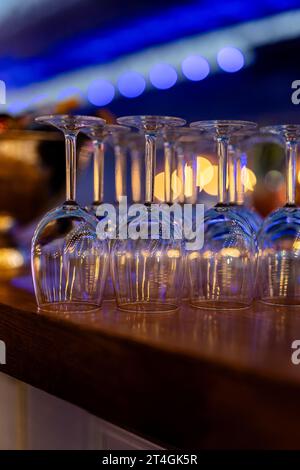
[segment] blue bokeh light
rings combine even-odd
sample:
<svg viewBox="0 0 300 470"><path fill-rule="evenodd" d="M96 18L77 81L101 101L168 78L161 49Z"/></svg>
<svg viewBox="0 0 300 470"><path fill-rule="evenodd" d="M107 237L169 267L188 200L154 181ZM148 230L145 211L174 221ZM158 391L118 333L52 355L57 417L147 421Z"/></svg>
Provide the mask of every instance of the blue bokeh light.
<svg viewBox="0 0 300 470"><path fill-rule="evenodd" d="M157 88L162 90L170 88L176 83L177 79L177 74L175 70L171 65L164 63L160 63L155 65L154 65L150 71L149 76L151 82L153 86Z"/></svg>
<svg viewBox="0 0 300 470"><path fill-rule="evenodd" d="M104 106L110 103L113 99L115 95L115 91L114 87L110 81L103 79L97 79L92 82L88 88L87 95L88 99L93 105L98 106Z"/></svg>
<svg viewBox="0 0 300 470"><path fill-rule="evenodd" d="M133 98L137 97L143 93L146 87L146 83L144 77L140 74L136 72L132 71L128 71L121 75L118 81L118 88L120 93L124 96L128 98Z"/></svg>
<svg viewBox="0 0 300 470"><path fill-rule="evenodd" d="M234 47L229 46L223 48L218 52L217 57L217 61L221 69L226 72L233 73L238 71L243 68L245 61L243 53L238 49Z"/></svg>
<svg viewBox="0 0 300 470"><path fill-rule="evenodd" d="M58 41L54 42L49 50L45 50L42 46L39 53L33 57L27 54L6 55L0 59L1 79L5 81L8 88L20 88L32 83L44 81L61 74L91 66L110 62L123 56L178 39L220 29L249 21L253 22L253 31L255 31L255 20L287 12L292 15L291 10L299 8L299 0L254 0L246 5L244 0L227 0L223 2L216 0L205 2L199 0L192 2L184 2L164 8L153 8L146 16L142 10L139 16L124 17L121 24L119 22L104 30L101 26L88 32L84 30L73 34L68 39L65 35ZM286 28L286 19L283 17L283 28ZM28 42L24 41L25 53ZM279 33L274 31L275 36Z"/></svg>
<svg viewBox="0 0 300 470"><path fill-rule="evenodd" d="M183 60L182 65L182 71L186 78L193 81L197 81L202 80L207 77L210 71L209 63L206 59L199 55L192 55Z"/></svg>

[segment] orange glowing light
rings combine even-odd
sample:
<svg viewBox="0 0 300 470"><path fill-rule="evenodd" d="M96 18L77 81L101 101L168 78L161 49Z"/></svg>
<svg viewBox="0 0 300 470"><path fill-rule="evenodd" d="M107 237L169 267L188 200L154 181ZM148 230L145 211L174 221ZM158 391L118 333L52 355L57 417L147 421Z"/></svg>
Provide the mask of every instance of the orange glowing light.
<svg viewBox="0 0 300 470"><path fill-rule="evenodd" d="M206 193L212 196L217 196L218 192L218 166L216 165L212 165L213 176L210 181L206 184L204 186L204 188L203 188Z"/></svg>
<svg viewBox="0 0 300 470"><path fill-rule="evenodd" d="M164 189L165 181L165 176L164 172L160 172L155 176L154 185L154 194L155 198L162 202L165 200L165 187ZM173 194L172 196L173 200L174 200L179 197L180 194L182 189L182 183L181 179L177 176L177 170L176 170L172 172L171 182L171 186Z"/></svg>
<svg viewBox="0 0 300 470"><path fill-rule="evenodd" d="M201 156L197 156L197 169L196 184L200 189L201 192L205 186L211 182L214 176L214 171L213 166L209 160L205 157Z"/></svg>
<svg viewBox="0 0 300 470"><path fill-rule="evenodd" d="M250 169L246 167L242 169L242 179L245 189L245 191L253 191L255 186L257 182L257 179L255 173Z"/></svg>
<svg viewBox="0 0 300 470"><path fill-rule="evenodd" d="M184 190L184 196L188 198L193 196L193 169L190 165L186 164L184 170L185 179Z"/></svg>

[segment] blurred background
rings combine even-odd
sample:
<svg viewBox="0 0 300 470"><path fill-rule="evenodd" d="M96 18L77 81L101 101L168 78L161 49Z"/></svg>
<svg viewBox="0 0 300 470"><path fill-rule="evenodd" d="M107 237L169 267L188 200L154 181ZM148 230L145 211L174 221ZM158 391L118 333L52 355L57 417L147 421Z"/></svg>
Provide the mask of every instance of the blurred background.
<svg viewBox="0 0 300 470"><path fill-rule="evenodd" d="M292 82L298 79L298 52L300 48L300 2L293 0L264 0L247 2L240 0L165 1L158 4L147 0L124 2L113 0L26 0L2 0L0 4L0 78L6 99L1 105L0 134L0 236L0 247L7 249L7 235L13 233L17 244L27 244L37 219L58 200L64 198L64 149L62 136L55 132L47 132L32 122L35 115L56 112L98 115L113 123L117 116L135 114L155 114L181 116L189 122L202 119L244 119L257 121L261 125L280 123L299 123L299 107L292 103ZM281 146L273 143L259 143L249 148L246 179L247 199L263 216L284 203L285 187L284 155ZM217 191L216 161L214 151L205 147L199 150L199 200L208 206L214 204ZM82 136L78 143L80 150L78 193L78 201L83 205L91 203L92 187L91 145ZM113 149L108 145L105 158L105 200L114 200L114 166ZM163 181L159 163L155 191L159 200ZM128 194L132 196L130 174L128 170ZM23 262L18 252L15 261L16 266ZM300 187L300 167L297 173L297 183Z"/></svg>

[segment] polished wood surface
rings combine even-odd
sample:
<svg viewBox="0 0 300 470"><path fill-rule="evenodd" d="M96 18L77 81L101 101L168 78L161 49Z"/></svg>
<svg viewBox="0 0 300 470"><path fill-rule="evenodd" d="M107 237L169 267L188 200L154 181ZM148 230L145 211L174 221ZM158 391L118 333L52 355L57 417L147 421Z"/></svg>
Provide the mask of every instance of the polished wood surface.
<svg viewBox="0 0 300 470"><path fill-rule="evenodd" d="M70 315L46 314L37 312L34 297L22 289L2 284L0 288L0 338L7 344L7 364L0 367L1 371L82 407L94 414L141 435L170 447L205 448L300 448L300 409L299 405L300 387L300 367L291 363L291 343L300 337L300 308L272 308L258 302L249 309L232 312L195 310L185 305L173 314L151 315L128 314L118 311L113 302L105 302L102 309L92 314Z"/></svg>

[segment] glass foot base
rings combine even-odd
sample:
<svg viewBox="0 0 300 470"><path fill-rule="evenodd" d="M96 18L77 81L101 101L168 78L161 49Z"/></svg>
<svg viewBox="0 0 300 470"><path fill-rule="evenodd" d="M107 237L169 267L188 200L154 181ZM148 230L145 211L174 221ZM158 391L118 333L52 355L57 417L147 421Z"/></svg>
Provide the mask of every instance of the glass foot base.
<svg viewBox="0 0 300 470"><path fill-rule="evenodd" d="M101 307L98 305L93 303L83 302L79 302L73 301L75 302L56 302L44 304L39 305L39 310L44 312L59 313L87 313L95 311Z"/></svg>
<svg viewBox="0 0 300 470"><path fill-rule="evenodd" d="M207 300L198 300L200 301L194 300L196 301L190 301L190 305L195 308L202 309L223 310L239 310L249 308L250 304L241 301L227 300L223 301Z"/></svg>
<svg viewBox="0 0 300 470"><path fill-rule="evenodd" d="M149 314L154 313L162 313L173 312L178 309L178 305L170 303L154 302L129 302L131 303L118 304L118 309L123 311L137 313L145 313Z"/></svg>
<svg viewBox="0 0 300 470"><path fill-rule="evenodd" d="M264 303L269 305L280 306L290 306L299 307L300 305L300 297L273 297L269 298L261 298L260 301Z"/></svg>

